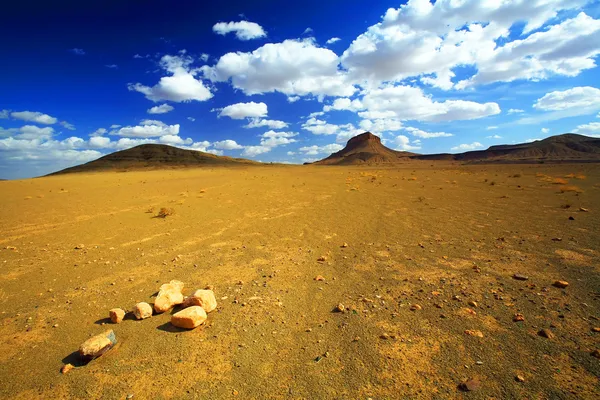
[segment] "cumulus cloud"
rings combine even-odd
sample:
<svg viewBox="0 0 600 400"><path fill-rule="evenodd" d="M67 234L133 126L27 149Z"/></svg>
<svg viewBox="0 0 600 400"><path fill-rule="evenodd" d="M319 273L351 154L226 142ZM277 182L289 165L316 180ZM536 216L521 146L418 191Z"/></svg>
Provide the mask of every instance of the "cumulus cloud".
<svg viewBox="0 0 600 400"><path fill-rule="evenodd" d="M217 149L222 150L235 150L242 149L245 147L240 145L236 142L237 141L227 139L229 140L218 141L213 143L212 142L212 146Z"/></svg>
<svg viewBox="0 0 600 400"><path fill-rule="evenodd" d="M474 142L470 144L461 144L457 146L451 148L452 151L470 151L475 150L480 148L484 148L482 144L478 142Z"/></svg>
<svg viewBox="0 0 600 400"><path fill-rule="evenodd" d="M51 116L40 112L24 111L19 112L11 112L10 116L15 119L42 124L46 124L49 125L54 124L58 122L57 118Z"/></svg>
<svg viewBox="0 0 600 400"><path fill-rule="evenodd" d="M337 42L341 40L339 37L333 37L329 39L326 42L326 44L332 44Z"/></svg>
<svg viewBox="0 0 600 400"><path fill-rule="evenodd" d="M591 123L579 125L576 129L573 129L573 133L576 133L589 136L596 137L600 137L600 123L598 122L591 122Z"/></svg>
<svg viewBox="0 0 600 400"><path fill-rule="evenodd" d="M541 133L544 134L548 134L550 131L550 129L548 128L541 128Z"/></svg>
<svg viewBox="0 0 600 400"><path fill-rule="evenodd" d="M363 105L359 99L352 100L348 98L336 98L331 105L325 105L323 108L323 112L328 112L332 110L346 110L356 112L360 110L364 109Z"/></svg>
<svg viewBox="0 0 600 400"><path fill-rule="evenodd" d="M519 109L512 109L512 108L507 111L508 114L523 113L524 111L525 110Z"/></svg>
<svg viewBox="0 0 600 400"><path fill-rule="evenodd" d="M238 39L244 41L266 37L266 33L262 27L258 24L253 22L245 21L238 22L219 22L213 26L213 31L218 34L223 36L229 33L234 32Z"/></svg>
<svg viewBox="0 0 600 400"><path fill-rule="evenodd" d="M465 65L474 65L477 73L458 84L460 88L478 84L521 79L543 79L554 74L573 76L586 69L594 66L593 57L599 53L600 45L594 37L597 21L583 14L554 26L547 30L529 34L557 16L558 12L565 10L574 10L585 4L587 0L525 1L489 1L473 0L453 1L445 0L432 2L425 0L412 0L396 9L390 7L381 21L356 38L342 56L341 61L353 79L373 82L398 81L410 77L421 77L422 82L445 90L453 88L454 68ZM525 28L520 32L523 39L509 41L511 29L517 29L517 22L526 22Z"/></svg>
<svg viewBox="0 0 600 400"><path fill-rule="evenodd" d="M171 75L162 77L158 83L151 87L137 83L128 85L129 91L136 91L145 95L147 99L155 102L162 101L182 102L199 101L204 101L213 97L213 95L200 79L194 78L198 71L190 68L193 61L191 57L183 55L176 56L166 55L161 58L160 67Z"/></svg>
<svg viewBox="0 0 600 400"><path fill-rule="evenodd" d="M73 124L69 123L66 121L61 121L60 124L61 125L66 129L71 130L76 130L75 126Z"/></svg>
<svg viewBox="0 0 600 400"><path fill-rule="evenodd" d="M180 124L170 125L166 125L159 121L146 120L144 124L136 126L128 126L110 131L110 135L134 138L145 138L158 137L168 135L179 135Z"/></svg>
<svg viewBox="0 0 600 400"><path fill-rule="evenodd" d="M162 114L167 113L173 110L175 108L165 103L161 105L152 107L146 111L148 112L146 113L153 114Z"/></svg>
<svg viewBox="0 0 600 400"><path fill-rule="evenodd" d="M427 132L417 128L411 127L406 127L405 130L409 132L412 135L420 138L427 139L431 138L448 137L452 137L453 135L454 134L443 132Z"/></svg>
<svg viewBox="0 0 600 400"><path fill-rule="evenodd" d="M414 141L413 144L410 144L410 140L407 136L403 135L397 135L391 142L392 148L396 150L403 151L409 151L418 150L421 148L418 144L417 146L418 141Z"/></svg>
<svg viewBox="0 0 600 400"><path fill-rule="evenodd" d="M397 131L403 128L402 122L396 119L384 118L372 120L368 119L364 119L360 121L359 125L363 130L372 132L373 133L379 133L391 131Z"/></svg>
<svg viewBox="0 0 600 400"><path fill-rule="evenodd" d="M314 134L319 135L331 135L337 133L339 129L339 125L330 124L323 120L320 120L316 118L309 118L302 126L303 129L309 131Z"/></svg>
<svg viewBox="0 0 600 400"><path fill-rule="evenodd" d="M255 157L255 156L269 152L273 148L266 146L258 145L256 146L245 146L244 150L242 153L243 156L250 157Z"/></svg>
<svg viewBox="0 0 600 400"><path fill-rule="evenodd" d="M348 82L346 74L338 69L339 60L337 55L331 50L317 47L312 39L304 40L286 40L280 43L269 43L249 53L238 52L224 54L213 67L205 66L201 68L205 77L214 82L221 82L230 80L233 87L240 90L249 95L271 92L280 92L290 96L351 96L357 89Z"/></svg>
<svg viewBox="0 0 600 400"><path fill-rule="evenodd" d="M261 139L260 144L261 146L273 148L281 145L285 145L296 142L296 140L292 138L299 134L296 132L278 132L271 130L261 135Z"/></svg>
<svg viewBox="0 0 600 400"><path fill-rule="evenodd" d="M219 113L219 117L227 116L233 119L256 118L264 117L268 114L268 109L266 104L262 102L258 103L252 102L246 103L238 103L224 107Z"/></svg>
<svg viewBox="0 0 600 400"><path fill-rule="evenodd" d="M587 86L585 87L576 87L563 91L554 91L546 94L535 102L533 107L539 110L548 111L560 111L570 109L592 109L594 110L600 108L600 89Z"/></svg>
<svg viewBox="0 0 600 400"><path fill-rule="evenodd" d="M288 127L288 123L278 120L270 120L258 118L252 118L248 124L243 127L246 128L256 128L267 127L271 129L282 129Z"/></svg>
<svg viewBox="0 0 600 400"><path fill-rule="evenodd" d="M302 147L298 149L298 150L306 155L331 154L341 150L345 147L337 143L327 144L328 145L319 146L315 145Z"/></svg>

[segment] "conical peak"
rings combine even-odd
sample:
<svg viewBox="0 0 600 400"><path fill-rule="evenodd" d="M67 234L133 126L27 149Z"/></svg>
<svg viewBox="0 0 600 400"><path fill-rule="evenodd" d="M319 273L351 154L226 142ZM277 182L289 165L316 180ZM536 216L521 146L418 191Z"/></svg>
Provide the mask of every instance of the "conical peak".
<svg viewBox="0 0 600 400"><path fill-rule="evenodd" d="M370 132L365 132L350 139L347 144L348 145L356 144L365 142L374 141L378 143L382 143L379 137L375 135Z"/></svg>

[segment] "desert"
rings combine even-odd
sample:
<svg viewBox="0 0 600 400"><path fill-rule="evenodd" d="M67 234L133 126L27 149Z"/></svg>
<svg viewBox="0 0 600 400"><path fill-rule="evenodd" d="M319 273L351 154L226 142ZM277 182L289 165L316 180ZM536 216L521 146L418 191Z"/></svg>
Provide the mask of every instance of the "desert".
<svg viewBox="0 0 600 400"><path fill-rule="evenodd" d="M598 396L600 304L600 220L597 215L600 198L600 171L597 164L549 164L471 165L442 161L413 161L402 164L362 166L237 166L63 174L28 180L1 182L1 324L0 397L16 399L45 398L287 398L593 398ZM185 295L210 285L219 303L204 325L193 330L178 329L169 323L173 310L138 321L129 314L137 302L153 303L160 286L175 279L185 283ZM76 354L80 343L108 329L114 330L118 342L110 351L85 365ZM107 312L117 306L129 313L120 324L112 323ZM155 217L162 207L173 209L171 216ZM69 362L75 367L64 375L59 371ZM569 286L556 288L555 281L566 281Z"/></svg>

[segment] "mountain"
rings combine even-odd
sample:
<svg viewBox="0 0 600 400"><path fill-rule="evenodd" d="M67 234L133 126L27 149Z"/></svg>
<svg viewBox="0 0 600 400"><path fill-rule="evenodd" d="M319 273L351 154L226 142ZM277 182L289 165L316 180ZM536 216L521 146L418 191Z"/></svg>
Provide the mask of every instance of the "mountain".
<svg viewBox="0 0 600 400"><path fill-rule="evenodd" d="M413 153L393 150L384 146L379 137L369 132L365 132L350 139L344 149L332 154L328 157L313 164L320 165L343 165L366 164L372 164L393 163L401 161L408 161L410 157L418 154Z"/></svg>
<svg viewBox="0 0 600 400"><path fill-rule="evenodd" d="M129 149L116 152L109 154L91 162L52 173L51 175L79 172L115 171L149 169L179 168L186 167L211 166L237 166L260 165L260 163L245 159L220 156L193 150L186 150L166 145L156 144L144 144Z"/></svg>
<svg viewBox="0 0 600 400"><path fill-rule="evenodd" d="M349 140L345 148L322 160L312 163L318 165L345 165L394 163L413 160L429 160L458 161L470 163L520 163L543 162L600 162L600 138L595 138L569 133L527 143L491 146L487 150L473 151L456 154L445 153L424 155L392 150L381 144L380 138L368 131Z"/></svg>
<svg viewBox="0 0 600 400"><path fill-rule="evenodd" d="M491 146L487 150L473 151L456 154L443 154L421 155L413 157L414 159L427 160L452 160L476 163L517 163L540 162L544 161L553 162L600 162L600 138L594 138L576 134L569 133L531 142L511 145L501 145Z"/></svg>

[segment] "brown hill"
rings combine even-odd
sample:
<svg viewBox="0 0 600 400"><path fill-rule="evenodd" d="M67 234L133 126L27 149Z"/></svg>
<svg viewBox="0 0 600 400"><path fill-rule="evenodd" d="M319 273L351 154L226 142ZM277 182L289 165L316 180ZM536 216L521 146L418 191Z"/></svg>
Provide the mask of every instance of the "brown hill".
<svg viewBox="0 0 600 400"><path fill-rule="evenodd" d="M383 145L379 137L369 132L365 132L350 139L344 149L332 154L328 157L313 164L322 165L339 165L370 164L393 163L404 160L407 161L411 156L415 156L415 153L396 151L388 148Z"/></svg>
<svg viewBox="0 0 600 400"><path fill-rule="evenodd" d="M543 161L554 162L600 162L600 139L568 133L531 142L512 145L501 145L491 146L487 150L473 151L456 154L443 154L421 155L412 158L423 160L452 160L478 163L500 163L539 162Z"/></svg>
<svg viewBox="0 0 600 400"><path fill-rule="evenodd" d="M55 172L49 175L79 172L92 172L117 170L121 171L126 170L153 169L175 168L209 166L231 166L258 165L261 163L245 159L223 156L219 156L208 153L192 150L186 150L166 145L156 144L144 144L125 150L112 153L90 162Z"/></svg>
<svg viewBox="0 0 600 400"><path fill-rule="evenodd" d="M550 162L600 162L600 138L594 138L570 133L550 137L542 140L512 145L503 145L491 146L487 150L473 151L455 154L446 153L438 154L421 155L413 153L392 150L381 144L380 138L368 131L349 140L345 148L313 164L322 165L340 165L394 163L403 161L422 160L459 161L473 163L511 163Z"/></svg>

